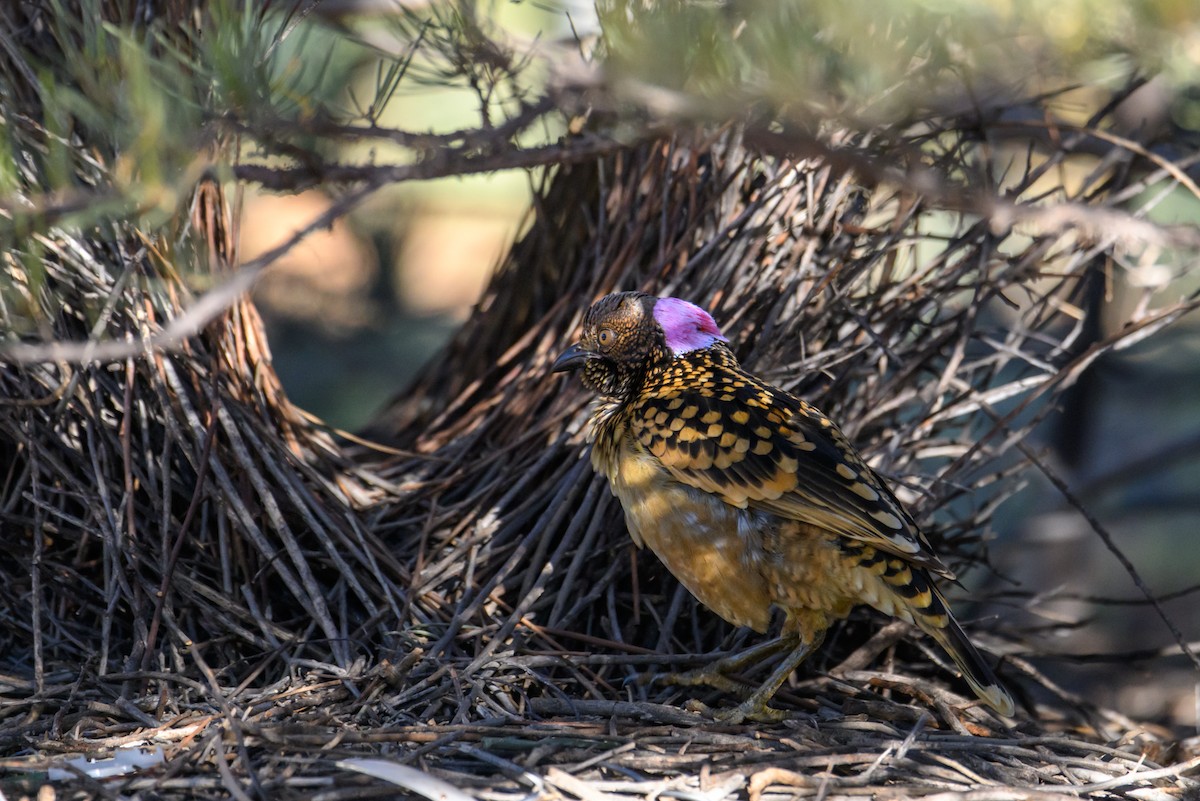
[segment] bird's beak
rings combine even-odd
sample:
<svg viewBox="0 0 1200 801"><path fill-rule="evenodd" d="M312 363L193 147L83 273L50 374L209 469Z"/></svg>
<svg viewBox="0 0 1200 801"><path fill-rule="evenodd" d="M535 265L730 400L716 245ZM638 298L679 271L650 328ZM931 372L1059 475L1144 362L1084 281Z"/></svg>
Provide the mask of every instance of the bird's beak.
<svg viewBox="0 0 1200 801"><path fill-rule="evenodd" d="M583 348L581 344L577 343L571 346L556 359L551 368L552 372L562 372L574 370L582 367L587 360L593 355L590 352Z"/></svg>

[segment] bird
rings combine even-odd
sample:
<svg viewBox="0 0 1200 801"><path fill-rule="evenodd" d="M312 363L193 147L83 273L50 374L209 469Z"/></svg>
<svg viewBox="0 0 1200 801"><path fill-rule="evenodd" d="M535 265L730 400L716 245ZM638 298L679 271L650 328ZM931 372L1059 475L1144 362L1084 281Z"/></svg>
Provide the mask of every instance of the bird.
<svg viewBox="0 0 1200 801"><path fill-rule="evenodd" d="M780 637L681 678L681 683L736 687L727 674L775 653L787 653L759 687L735 707L713 714L724 721L779 720L784 713L768 704L784 681L822 642L829 627L861 604L912 624L935 640L952 660L976 695L1003 716L1014 715L1014 701L955 619L935 579L955 579L899 500L830 418L804 400L744 370L710 313L689 301L639 292L619 292L600 298L585 312L581 336L553 361L552 372L580 371L582 385L598 395L588 424L592 467L605 477L623 509L628 532L638 547L648 547L699 601L731 624L767 634L773 608L784 612Z"/></svg>

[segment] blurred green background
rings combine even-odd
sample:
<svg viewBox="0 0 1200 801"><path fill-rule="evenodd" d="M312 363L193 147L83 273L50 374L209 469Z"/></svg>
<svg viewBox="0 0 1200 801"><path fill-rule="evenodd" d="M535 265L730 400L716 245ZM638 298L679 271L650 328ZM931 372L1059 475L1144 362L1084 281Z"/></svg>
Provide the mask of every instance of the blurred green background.
<svg viewBox="0 0 1200 801"><path fill-rule="evenodd" d="M254 295L267 321L276 367L293 401L333 425L350 431L361 427L409 382L419 367L436 352L477 301L491 273L522 228L538 172L517 171L399 184L383 189L347 219L309 237L266 273ZM407 55L407 42L393 31L392 4L367 2L328 6L334 17L309 17L282 45L289 49L279 61L280 71L303 70L314 51L328 55L306 90L313 106L360 107L376 94L381 71ZM434 73L442 66L417 55L411 74L431 73L429 80L404 81L378 119L379 126L437 135L480 125L480 99L466 87L440 85ZM242 259L247 261L276 245L328 207L332 199L317 189L295 197L258 192L246 196L240 236ZM588 4L497 3L487 5L487 30L523 46L571 35L595 15ZM329 156L345 162L401 162L410 157L409 150L372 140L369 144L348 144ZM550 141L562 132L542 128L528 139ZM527 71L537 77L536 61Z"/></svg>

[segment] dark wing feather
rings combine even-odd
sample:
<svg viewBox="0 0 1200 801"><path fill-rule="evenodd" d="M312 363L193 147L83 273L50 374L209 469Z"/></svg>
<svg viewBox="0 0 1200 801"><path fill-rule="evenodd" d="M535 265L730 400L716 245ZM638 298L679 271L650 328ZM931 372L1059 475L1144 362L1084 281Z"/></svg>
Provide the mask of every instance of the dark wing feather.
<svg viewBox="0 0 1200 801"><path fill-rule="evenodd" d="M649 391L630 409L630 432L677 480L718 496L731 505L760 509L785 518L798 520L861 541L947 577L952 574L933 553L915 523L877 474L864 462L837 427L817 409L790 394L764 384L745 373L720 369L704 371L692 366L664 376L658 387Z"/></svg>

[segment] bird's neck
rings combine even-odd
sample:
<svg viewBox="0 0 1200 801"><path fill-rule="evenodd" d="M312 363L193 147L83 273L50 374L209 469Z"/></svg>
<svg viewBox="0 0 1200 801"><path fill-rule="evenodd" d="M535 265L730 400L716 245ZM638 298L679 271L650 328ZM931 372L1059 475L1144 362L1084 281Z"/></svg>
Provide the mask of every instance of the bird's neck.
<svg viewBox="0 0 1200 801"><path fill-rule="evenodd" d="M667 352L660 358L649 358L647 366L639 381L617 396L601 396L593 407L589 429L589 439L593 442L592 463L597 470L611 476L617 468L622 446L627 433L630 414L636 414L641 402L651 398L684 390L698 389L721 373L734 373L745 375L733 354L725 344L718 342L708 347L676 355Z"/></svg>
<svg viewBox="0 0 1200 801"><path fill-rule="evenodd" d="M699 385L716 373L743 373L742 369L732 351L723 343L718 342L708 347L687 352L655 363L648 370L637 397L644 397L648 392L652 393L662 389Z"/></svg>

